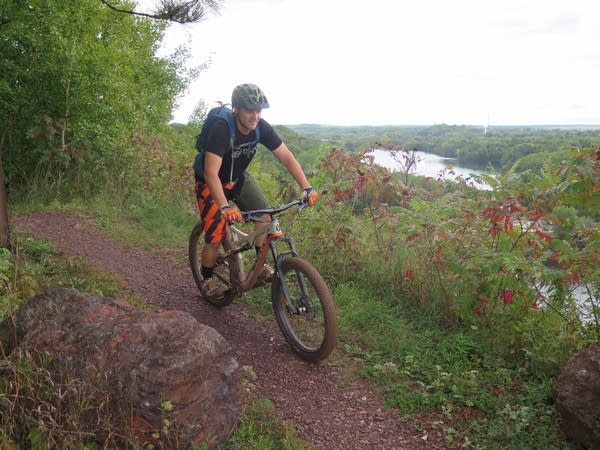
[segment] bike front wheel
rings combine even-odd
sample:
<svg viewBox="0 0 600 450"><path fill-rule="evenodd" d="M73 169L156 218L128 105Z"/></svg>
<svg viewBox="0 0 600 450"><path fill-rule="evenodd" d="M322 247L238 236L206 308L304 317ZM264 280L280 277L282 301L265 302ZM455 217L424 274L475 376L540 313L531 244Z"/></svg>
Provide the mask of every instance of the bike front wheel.
<svg viewBox="0 0 600 450"><path fill-rule="evenodd" d="M233 257L231 261L219 258L213 270L213 277L217 280L223 289L224 295L216 297L209 297L202 294L202 287L204 280L202 273L201 257L205 243L202 223L198 223L191 232L188 249L190 266L194 279L203 296L206 301L216 306L222 307L231 304L235 297L235 294L231 288L231 271L236 269L232 265L237 264ZM227 240L220 245L217 252L221 255L231 248L231 242Z"/></svg>
<svg viewBox="0 0 600 450"><path fill-rule="evenodd" d="M334 348L336 343L337 321L334 300L326 283L317 270L308 262L298 257L288 257L282 261L281 272L272 280L272 303L278 324L283 334L295 353L305 360L311 362L318 362L328 357ZM284 278L287 291L286 297L280 276Z"/></svg>

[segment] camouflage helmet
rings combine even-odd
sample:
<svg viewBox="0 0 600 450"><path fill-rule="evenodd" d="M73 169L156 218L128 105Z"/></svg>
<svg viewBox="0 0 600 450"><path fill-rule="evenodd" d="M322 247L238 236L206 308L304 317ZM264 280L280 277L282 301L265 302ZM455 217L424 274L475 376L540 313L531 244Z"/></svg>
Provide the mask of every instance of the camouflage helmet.
<svg viewBox="0 0 600 450"><path fill-rule="evenodd" d="M269 108L269 103L263 91L256 85L247 83L236 86L232 94L232 106L235 108L242 108L250 110Z"/></svg>

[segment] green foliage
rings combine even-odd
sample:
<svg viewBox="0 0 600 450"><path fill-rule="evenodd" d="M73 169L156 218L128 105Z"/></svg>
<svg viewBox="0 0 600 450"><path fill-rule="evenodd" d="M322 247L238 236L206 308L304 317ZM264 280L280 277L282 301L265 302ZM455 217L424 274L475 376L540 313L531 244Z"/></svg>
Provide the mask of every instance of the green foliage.
<svg viewBox="0 0 600 450"><path fill-rule="evenodd" d="M120 292L122 296L127 294L121 281L110 275L96 272L89 264L74 258L68 259L63 257L53 244L43 240L34 239L16 228L12 231L13 239L13 252L4 249L0 250L0 320L11 314L22 302L50 287L62 286L78 289L98 295L109 296Z"/></svg>
<svg viewBox="0 0 600 450"><path fill-rule="evenodd" d="M556 170L548 170L541 174L508 175L499 179L493 192L462 189L444 193L413 192L401 183L360 162L358 157L334 150L322 167L329 175L331 189L323 201L337 214L329 219L335 232L321 234L324 257L331 257L333 247L371 280L374 288L382 285L408 297L418 306L438 305L436 309L449 321L457 319L475 323L479 326L502 328L523 314L538 315L538 309L530 306L550 305L543 314L557 314L567 319L572 312L568 307L553 304L551 292L568 289L576 284L593 285L598 282L597 228L592 221L596 208L594 152L580 152L555 176ZM571 214L570 220L577 223L564 240L553 233L555 225L564 227L552 213L557 206L578 208L578 215ZM369 264L376 258L382 260L386 272L376 273L380 265Z"/></svg>
<svg viewBox="0 0 600 450"><path fill-rule="evenodd" d="M2 320L13 312L23 300L35 295L40 287L40 283L47 277L51 277L57 271L51 259L56 253L55 247L46 242L24 237L22 239L17 233L16 242L13 253L7 249L0 250L0 320Z"/></svg>
<svg viewBox="0 0 600 450"><path fill-rule="evenodd" d="M200 130L208 113L208 108L206 104L203 100L200 100L196 107L194 109L188 120L188 124L193 126L197 128L199 134Z"/></svg>
<svg viewBox="0 0 600 450"><path fill-rule="evenodd" d="M157 58L154 53L162 36L164 25L113 12L95 0L60 3L44 0L33 0L24 7L15 2L6 13L10 20L0 27L0 85L6 95L1 95L6 107L0 109L0 123L3 129L0 143L8 184L14 189L38 178L40 174L50 173L54 180L69 179L74 185L97 186L121 167L120 158L131 157L131 139L135 132L163 129L170 116L173 102L193 73L181 73L182 62L188 56L181 49L169 58Z"/></svg>
<svg viewBox="0 0 600 450"><path fill-rule="evenodd" d="M271 400L265 398L252 401L244 411L240 419L240 423L229 440L218 449L227 450L241 449L239 448L260 450L267 449L278 450L282 449L291 450L311 449L312 446L302 441L296 437L293 430L275 417L274 410L274 406Z"/></svg>
<svg viewBox="0 0 600 450"><path fill-rule="evenodd" d="M600 258L597 211L599 154L594 150L576 151L558 165L549 163L539 172L511 173L489 180L492 191L479 191L462 184L453 187L424 190L407 186L403 179L380 172L361 156L334 150L320 166L327 182L320 204L323 212L302 225L310 243L301 247L335 286L344 351L365 363L364 375L373 378L385 390L388 403L407 413L436 409L453 422L447 432L452 444L466 444L491 448L536 447L535 442L544 442L544 448L563 448L557 428L557 417L548 404L551 382L566 360L576 351L600 336L597 313ZM584 323L572 290L577 286L586 286L593 319Z"/></svg>
<svg viewBox="0 0 600 450"><path fill-rule="evenodd" d="M193 127L172 127L165 130L160 137L138 133L133 136L130 151L111 162L112 170L98 168L92 173L81 172L77 179L57 179L51 171L39 172L37 177L31 178L28 186L13 193L12 200L21 205L27 204L29 209L51 206L58 207L65 205L92 210L107 223L110 222L114 232L127 241L144 241L147 246L160 246L175 242L180 243L187 241L187 235L197 219L191 161L195 151L190 143Z"/></svg>

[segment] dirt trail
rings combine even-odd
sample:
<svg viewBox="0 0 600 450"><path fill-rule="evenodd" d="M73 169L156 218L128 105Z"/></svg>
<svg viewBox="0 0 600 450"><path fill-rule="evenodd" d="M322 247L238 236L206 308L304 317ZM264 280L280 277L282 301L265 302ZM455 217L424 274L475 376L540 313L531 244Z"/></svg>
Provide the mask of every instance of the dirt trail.
<svg viewBox="0 0 600 450"><path fill-rule="evenodd" d="M179 309L192 314L198 321L214 328L231 342L239 364L252 366L258 377L256 381L258 394L275 402L277 415L295 428L299 436L312 444L318 449L345 449L445 449L440 423L432 421L403 420L400 415L383 409L383 400L363 380L347 384L340 369L324 364L315 366L302 361L293 355L276 325L275 320L258 322L248 317L238 303L220 310L202 301L189 270L186 254L168 254L155 251L144 251L127 247L111 238L83 215L71 212L50 210L13 217L10 222L30 231L35 235L51 240L67 254L87 258L96 268L122 277L135 294L161 309Z"/></svg>

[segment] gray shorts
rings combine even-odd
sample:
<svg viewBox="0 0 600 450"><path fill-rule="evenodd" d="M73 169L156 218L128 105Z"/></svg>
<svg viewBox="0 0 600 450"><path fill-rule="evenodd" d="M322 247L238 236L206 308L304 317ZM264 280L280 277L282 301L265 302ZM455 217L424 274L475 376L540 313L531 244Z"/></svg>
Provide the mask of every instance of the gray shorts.
<svg viewBox="0 0 600 450"><path fill-rule="evenodd" d="M244 180L239 193L233 193L232 199L241 211L264 209L269 208L270 206L260 187L254 178L246 171L244 174Z"/></svg>

